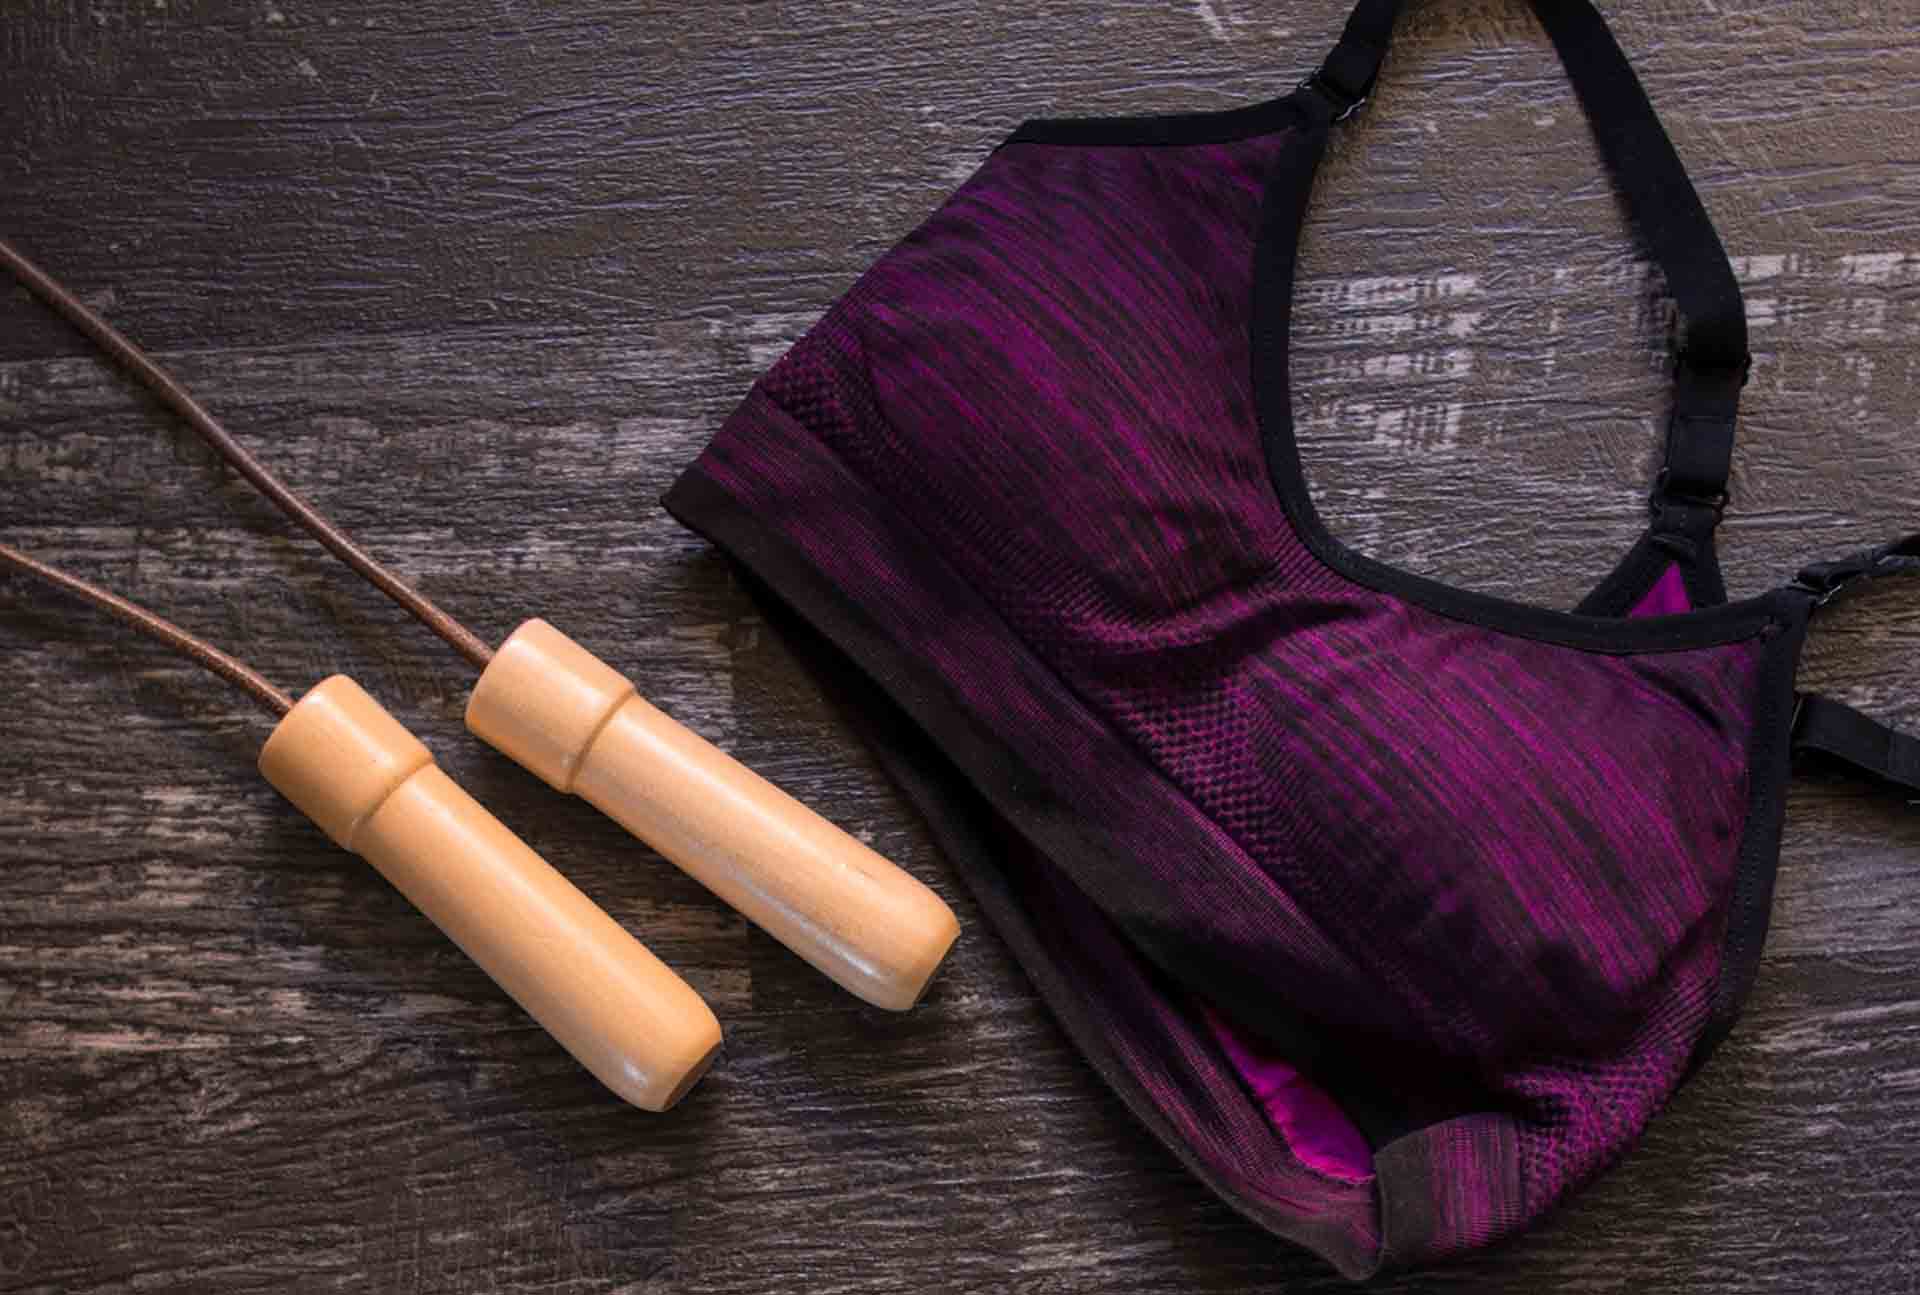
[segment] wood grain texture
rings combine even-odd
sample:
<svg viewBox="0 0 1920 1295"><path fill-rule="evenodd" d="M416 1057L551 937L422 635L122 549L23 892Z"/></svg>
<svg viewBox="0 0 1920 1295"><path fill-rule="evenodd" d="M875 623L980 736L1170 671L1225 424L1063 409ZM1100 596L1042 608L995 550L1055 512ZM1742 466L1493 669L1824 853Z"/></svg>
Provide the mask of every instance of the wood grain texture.
<svg viewBox="0 0 1920 1295"><path fill-rule="evenodd" d="M1217 1205L1097 1086L897 798L706 549L659 512L655 500L763 366L1026 115L1227 106L1285 90L1321 55L1344 17L1344 0L649 4L262 0L13 0L0 24L0 228L165 360L278 469L486 637L547 614L687 722L929 882L959 910L966 932L926 1004L900 1018L857 1005L590 810L549 791L462 733L465 667L302 539L18 290L0 289L0 523L8 540L148 601L297 689L347 668L430 744L444 767L704 993L728 1030L724 1061L671 1117L643 1118L607 1095L404 901L280 802L251 769L264 728L238 696L30 585L0 580L0 1230L0 1292L395 1290L440 1292L1335 1291L1342 1283ZM1336 141L1303 244L1294 361L1304 458L1331 527L1375 556L1470 587L1569 606L1636 534L1663 407L1665 311L1550 50L1518 0L1432 0L1409 15L1377 99ZM1840 781L1795 784L1768 957L1741 1027L1624 1164L1530 1236L1452 1268L1381 1283L1390 1291L1920 1291L1920 819ZM1903 0L1607 4L1746 282L1758 361L1745 405L1725 561L1737 594L1775 583L1802 562L1912 529L1920 511L1920 35ZM1895 586L1836 607L1814 636L1802 680L1920 729L1920 596Z"/></svg>

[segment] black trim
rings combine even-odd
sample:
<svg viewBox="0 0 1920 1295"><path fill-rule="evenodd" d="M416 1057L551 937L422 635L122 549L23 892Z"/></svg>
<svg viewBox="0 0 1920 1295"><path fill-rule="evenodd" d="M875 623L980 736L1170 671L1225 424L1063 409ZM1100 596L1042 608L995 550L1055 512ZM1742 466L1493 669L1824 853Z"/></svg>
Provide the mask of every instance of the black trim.
<svg viewBox="0 0 1920 1295"><path fill-rule="evenodd" d="M1898 787L1920 786L1920 744L1828 699L1797 694L1793 683L1812 613L1846 590L1867 580L1920 572L1920 533L1882 546L1802 569L1791 586L1776 592L1783 619L1766 642L1756 717L1749 751L1750 805L1709 1029L1697 1047L1691 1064L1697 1068L1727 1034L1755 977L1769 921L1783 825L1786 788L1795 752L1804 749L1829 755Z"/></svg>
<svg viewBox="0 0 1920 1295"><path fill-rule="evenodd" d="M1690 1058L1689 1072L1702 1065L1731 1029L1756 976L1769 923L1784 820L1787 782L1791 773L1790 742L1795 698L1794 681L1813 603L1809 597L1781 590L1777 601L1783 617L1764 640L1762 665L1757 683L1756 709L1748 747L1749 800L1709 1023Z"/></svg>
<svg viewBox="0 0 1920 1295"><path fill-rule="evenodd" d="M1264 102L1227 110L1127 116L1038 118L1025 121L1002 143L1083 146L1175 146L1229 143L1305 125L1306 114L1298 91Z"/></svg>
<svg viewBox="0 0 1920 1295"><path fill-rule="evenodd" d="M1282 155L1269 178L1255 251L1252 356L1257 415L1270 476L1280 502L1296 534L1320 562L1358 584L1400 597L1442 615L1520 636L1593 651L1617 654L1711 646L1754 636L1786 613L1778 591L1737 602L1704 606L1680 615L1627 619L1609 618L1524 604L1453 587L1377 562L1345 546L1328 532L1315 510L1305 481L1294 434L1288 348L1299 233L1329 131L1323 114L1308 111L1309 124L1294 147Z"/></svg>

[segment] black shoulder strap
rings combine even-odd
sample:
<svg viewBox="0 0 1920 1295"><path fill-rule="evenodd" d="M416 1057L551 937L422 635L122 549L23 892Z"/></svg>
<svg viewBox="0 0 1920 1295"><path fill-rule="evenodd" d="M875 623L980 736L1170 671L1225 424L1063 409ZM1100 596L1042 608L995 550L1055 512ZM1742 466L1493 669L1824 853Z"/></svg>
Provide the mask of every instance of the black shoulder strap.
<svg viewBox="0 0 1920 1295"><path fill-rule="evenodd" d="M1651 256L1666 278L1686 330L1676 356L1676 385L1662 468L1652 492L1649 541L1691 572L1705 573L1692 587L1714 591L1713 601L1723 601L1711 537L1726 503L1739 395L1751 364L1742 294L1718 235L1648 97L1602 17L1588 0L1532 0L1532 5L1565 66L1610 173ZM1306 83L1329 101L1335 120L1351 115L1370 95L1404 0L1360 0L1332 53Z"/></svg>

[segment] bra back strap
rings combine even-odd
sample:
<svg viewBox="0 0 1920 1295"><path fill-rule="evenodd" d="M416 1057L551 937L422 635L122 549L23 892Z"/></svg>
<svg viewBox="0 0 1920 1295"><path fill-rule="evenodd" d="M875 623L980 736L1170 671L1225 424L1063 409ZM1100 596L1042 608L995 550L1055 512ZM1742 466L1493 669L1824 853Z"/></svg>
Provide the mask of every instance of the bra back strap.
<svg viewBox="0 0 1920 1295"><path fill-rule="evenodd" d="M1837 763L1880 784L1920 797L1920 739L1897 731L1846 704L1816 693L1799 694L1792 725L1792 748L1795 756L1810 755ZM1920 573L1920 532L1882 546L1804 568L1787 587L1809 599L1813 608L1823 607L1847 591L1875 578Z"/></svg>
<svg viewBox="0 0 1920 1295"><path fill-rule="evenodd" d="M1795 758L1811 755L1834 762L1877 783L1920 797L1920 739L1897 731L1846 704L1818 694L1800 694L1792 726L1792 747Z"/></svg>
<svg viewBox="0 0 1920 1295"><path fill-rule="evenodd" d="M1888 576L1920 573L1920 533L1914 533L1888 544L1858 552L1835 560L1812 564L1802 569L1788 587L1812 597L1816 607L1823 606L1850 588L1862 582Z"/></svg>
<svg viewBox="0 0 1920 1295"><path fill-rule="evenodd" d="M1722 243L1645 91L1599 12L1586 0L1532 0L1532 5L1562 61L1590 123L1604 161L1653 260L1662 270L1686 328L1676 355L1676 387L1662 467L1651 495L1652 536L1678 560L1713 565L1711 537L1727 498L1738 398L1751 364L1743 298ZM1330 101L1335 119L1351 115L1370 95L1404 0L1360 0L1332 53L1306 83Z"/></svg>

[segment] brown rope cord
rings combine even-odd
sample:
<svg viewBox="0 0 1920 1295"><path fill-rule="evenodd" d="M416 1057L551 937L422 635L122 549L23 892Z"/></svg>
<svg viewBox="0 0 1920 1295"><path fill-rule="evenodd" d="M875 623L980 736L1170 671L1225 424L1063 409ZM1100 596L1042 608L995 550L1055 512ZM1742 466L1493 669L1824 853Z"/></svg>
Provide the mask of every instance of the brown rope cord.
<svg viewBox="0 0 1920 1295"><path fill-rule="evenodd" d="M384 567L261 464L176 380L133 343L2 238L0 260L27 289L71 323L149 389L164 404L180 416L237 471L328 550L431 629L476 667L484 669L493 656L490 646L406 582Z"/></svg>
<svg viewBox="0 0 1920 1295"><path fill-rule="evenodd" d="M293 705L291 698L245 664L164 619L103 588L37 560L9 546L0 543L0 562L42 579L111 614L241 688L273 715L285 715Z"/></svg>

